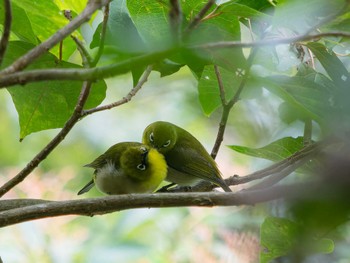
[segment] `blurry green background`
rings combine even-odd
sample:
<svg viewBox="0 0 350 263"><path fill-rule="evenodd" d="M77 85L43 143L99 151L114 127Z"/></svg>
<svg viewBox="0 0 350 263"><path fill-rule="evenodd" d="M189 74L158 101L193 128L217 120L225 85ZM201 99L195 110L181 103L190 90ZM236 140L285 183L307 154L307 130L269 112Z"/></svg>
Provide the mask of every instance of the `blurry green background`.
<svg viewBox="0 0 350 263"><path fill-rule="evenodd" d="M265 215L263 206L254 207L198 208L142 209L118 212L102 216L88 217L69 216L45 219L21 224L0 229L0 255L4 262L248 262L257 258L258 252L259 227ZM209 118L203 115L197 98L196 81L186 68L169 77L161 78L158 73L152 73L150 79L132 101L120 107L88 116L79 122L68 136L40 166L24 181L7 194L4 198L38 198L54 200L65 200L98 196L102 195L95 189L80 197L75 194L92 176L92 169L82 167L115 143L123 141L140 141L143 129L150 123L157 120L166 120L183 127L196 136L206 147L209 152L214 144L219 121L220 113ZM234 174L244 175L267 163L261 161L250 164L250 159L227 148L224 144L243 144L252 146L262 144L261 138L271 138L278 134L277 127L267 127L263 124L273 115L273 106L254 101L248 103L259 104L261 109L250 122L244 117L251 109L250 104L242 105L233 111L224 141L217 159L225 178ZM32 134L20 142L17 115L9 95L5 90L0 93L1 121L0 132L0 184L4 183L22 169L29 160L48 143L59 130L51 130ZM132 86L132 80L128 74L108 81L108 99L104 103L115 101L125 96Z"/></svg>

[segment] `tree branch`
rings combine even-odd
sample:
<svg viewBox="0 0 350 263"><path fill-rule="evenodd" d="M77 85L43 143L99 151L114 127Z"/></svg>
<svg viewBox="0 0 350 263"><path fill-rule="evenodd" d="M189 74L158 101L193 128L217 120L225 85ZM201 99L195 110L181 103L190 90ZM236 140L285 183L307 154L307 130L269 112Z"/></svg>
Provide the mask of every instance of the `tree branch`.
<svg viewBox="0 0 350 263"><path fill-rule="evenodd" d="M4 58L8 43L10 35L11 29L12 19L12 15L11 4L10 0L4 0L4 21L3 25L4 25L3 31L0 43L0 67L2 63Z"/></svg>
<svg viewBox="0 0 350 263"><path fill-rule="evenodd" d="M28 206L28 200L23 206L20 200L4 200L0 201L0 207L10 207L6 202L12 202L12 204L16 204L17 208L15 208L0 212L0 227L6 226L37 219L67 215L82 215L89 216L100 215L117 211L138 208L154 208L167 207L196 206L203 207L253 205L255 204L282 198L302 198L306 196L313 196L311 190L319 184L313 183L304 183L287 186L277 186L261 190L256 190L242 191L238 193L211 192L201 193L171 193L149 194L137 194L117 195L104 197L75 200L61 201L35 200L29 200L34 204Z"/></svg>
<svg viewBox="0 0 350 263"><path fill-rule="evenodd" d="M11 86L19 84L23 85L27 83L32 82L51 80L66 80L83 81L85 80L94 81L99 79L111 77L120 74L127 73L134 67L146 66L153 62L160 60L166 57L166 56L175 52L175 50L166 50L159 52L151 53L131 58L121 62L106 66L84 69L57 69L35 70L30 70L22 72L17 72L2 76L0 76L0 88L8 88Z"/></svg>
<svg viewBox="0 0 350 263"><path fill-rule="evenodd" d="M211 153L212 158L215 159L219 150L224 137L226 126L230 112L235 103L239 100L240 95L244 87L249 76L251 67L257 51L257 49L252 49L247 60L245 71L239 86L235 94L231 100L226 103L225 92L221 78L218 68L215 69L216 74L218 81L223 110L216 139L214 146Z"/></svg>
<svg viewBox="0 0 350 263"><path fill-rule="evenodd" d="M102 106L86 110L83 111L82 116L82 117L93 113L105 110L108 110L113 108L124 104L130 101L137 93L142 87L143 85L147 80L152 71L153 68L150 64L146 69L142 76L139 80L138 82L130 91L125 97L118 101Z"/></svg>
<svg viewBox="0 0 350 263"><path fill-rule="evenodd" d="M350 32L345 32L338 31L334 32L326 32L317 34L305 35L301 35L293 37L282 38L274 39L269 39L251 42L231 41L222 41L210 43L195 45L187 47L193 49L205 49L228 48L235 48L254 47L258 47L272 45L276 45L293 43L298 42L309 41L326 37L341 37L350 38Z"/></svg>
<svg viewBox="0 0 350 263"><path fill-rule="evenodd" d="M107 4L111 1L109 0L90 0L87 5L85 9L74 19L66 26L57 32L48 39L40 44L18 59L6 68L0 71L0 76L19 71L25 68L36 59L49 50L58 43L62 40L68 36L85 22L89 20L91 15L98 9Z"/></svg>

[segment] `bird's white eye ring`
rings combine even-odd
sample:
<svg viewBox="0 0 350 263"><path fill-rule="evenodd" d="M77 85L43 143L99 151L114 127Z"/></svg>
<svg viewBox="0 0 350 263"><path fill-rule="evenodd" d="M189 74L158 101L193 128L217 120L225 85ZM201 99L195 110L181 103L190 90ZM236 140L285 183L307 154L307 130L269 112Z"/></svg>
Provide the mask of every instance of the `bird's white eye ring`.
<svg viewBox="0 0 350 263"><path fill-rule="evenodd" d="M164 144L163 145L164 148L169 146L171 142L171 140L169 140Z"/></svg>
<svg viewBox="0 0 350 263"><path fill-rule="evenodd" d="M150 138L150 142L154 142L154 136L153 132L151 134L150 132L149 140Z"/></svg>
<svg viewBox="0 0 350 263"><path fill-rule="evenodd" d="M142 164L138 164L137 166L137 170L138 169L142 171L146 169L146 165Z"/></svg>
<svg viewBox="0 0 350 263"><path fill-rule="evenodd" d="M146 147L142 147L144 146L140 147L140 149L143 153L147 152L147 151Z"/></svg>

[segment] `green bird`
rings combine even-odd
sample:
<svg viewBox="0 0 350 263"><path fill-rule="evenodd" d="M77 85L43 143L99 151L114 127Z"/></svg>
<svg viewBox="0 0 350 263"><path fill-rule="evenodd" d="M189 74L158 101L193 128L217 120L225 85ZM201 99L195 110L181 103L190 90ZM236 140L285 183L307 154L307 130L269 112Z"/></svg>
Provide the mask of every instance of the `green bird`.
<svg viewBox="0 0 350 263"><path fill-rule="evenodd" d="M143 143L157 149L161 153L164 155L168 166L168 174L166 180L173 183L183 186L193 186L204 180L209 181L223 188L227 192L231 192L231 190L222 178L219 170L215 161L208 153L200 142L195 137L185 130L171 123L162 121L158 121L149 125L143 132Z"/></svg>
<svg viewBox="0 0 350 263"><path fill-rule="evenodd" d="M111 195L118 194L143 193L147 193L154 192L162 181L166 178L167 172L167 165L163 155L161 154L155 149L137 142L124 142L113 145L105 153L100 156L91 163L84 166L87 167L95 168L93 179L78 192L78 196L89 191L95 184L100 192Z"/></svg>

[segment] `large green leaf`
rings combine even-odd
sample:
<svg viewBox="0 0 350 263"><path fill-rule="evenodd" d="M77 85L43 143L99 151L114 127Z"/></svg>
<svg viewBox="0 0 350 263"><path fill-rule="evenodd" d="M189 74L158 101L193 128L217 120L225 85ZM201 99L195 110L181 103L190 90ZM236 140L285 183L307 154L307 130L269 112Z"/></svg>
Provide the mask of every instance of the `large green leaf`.
<svg viewBox="0 0 350 263"><path fill-rule="evenodd" d="M262 85L267 89L283 99L286 102L296 111L297 111L299 116L304 116L304 118L310 118L316 121L320 124L323 125L333 110L331 98L331 91L326 87L306 78L297 76L293 77L279 76L274 76L262 79Z"/></svg>
<svg viewBox="0 0 350 263"><path fill-rule="evenodd" d="M127 0L127 6L132 20L135 25L138 32L142 40L146 45L148 49L154 51L159 50L166 49L172 46L173 44L170 28L168 22L168 5L161 1L145 0Z"/></svg>
<svg viewBox="0 0 350 263"><path fill-rule="evenodd" d="M145 47L144 43L139 34L131 18L125 1L116 0L110 3L110 9L109 18L107 24L105 40L105 45L113 47L112 49L106 49L105 54L109 56L113 56L113 52L115 58L123 54L128 53L132 53L145 51ZM97 47L99 44L102 25L101 23L94 34L93 40L90 45L91 48Z"/></svg>
<svg viewBox="0 0 350 263"><path fill-rule="evenodd" d="M259 148L253 148L242 146L233 145L227 146L233 150L243 154L255 157L267 159L273 161L280 161L290 156L296 152L302 149L304 145L303 141L303 137L299 137L295 138L291 137L285 137L263 147Z"/></svg>
<svg viewBox="0 0 350 263"><path fill-rule="evenodd" d="M35 44L37 44L37 40L32 28L31 23L27 15L25 10L20 7L14 2L12 4L12 15L13 19L12 20L11 31L21 40L29 42ZM0 23L3 24L4 20L4 4L2 0L0 3Z"/></svg>
<svg viewBox="0 0 350 263"><path fill-rule="evenodd" d="M239 19L236 12L229 8L224 8L224 12L218 9L208 17L205 19L191 32L186 40L187 45L191 46L204 44L212 42L225 41L238 41L241 39L241 35ZM197 76L201 75L199 64L202 64L202 70L205 65L211 64L215 64L234 72L245 68L246 62L241 49L203 49L198 48L189 50L189 53L184 54L190 68L196 72Z"/></svg>
<svg viewBox="0 0 350 263"><path fill-rule="evenodd" d="M14 86L8 89L14 103L19 116L20 130L20 138L22 139L31 133L47 129L62 127L72 113L77 102L82 85L82 81L43 81L45 82L32 83L22 86ZM67 62L59 61L54 55L47 53L31 64L30 68L77 68L78 66ZM10 42L10 44L4 60L4 66L12 62L13 59L25 53L33 47L31 44L22 42ZM106 87L104 81L99 81L94 84L85 107L87 108L94 107L101 103L105 97Z"/></svg>
<svg viewBox="0 0 350 263"><path fill-rule="evenodd" d="M30 21L31 25L36 37L42 42L46 40L53 35L60 29L69 23L68 19L65 18L63 13L52 0L50 1L43 1L21 0L13 0L12 2L23 9L26 13ZM76 49L76 46L74 42L71 38L64 39L63 50L63 59L67 60ZM59 51L58 45L57 47L52 48L51 53L58 55Z"/></svg>
<svg viewBox="0 0 350 263"><path fill-rule="evenodd" d="M260 241L262 248L260 254L260 263L267 263L274 259L282 256L291 255L291 259L296 259L294 254L298 251L299 255L297 256L306 255L310 255L316 253L331 253L334 249L334 243L332 240L325 238L316 238L309 236L305 236L302 228L296 223L285 218L267 217L261 226L260 233Z"/></svg>
<svg viewBox="0 0 350 263"><path fill-rule="evenodd" d="M209 115L219 107L221 106L221 103L219 87L217 77L215 73L214 66L205 66L201 77L198 84L199 99L203 110L206 115ZM226 100L229 101L237 90L240 83L242 77L238 76L230 71L226 70L222 68L219 68L220 73L223 84L225 90Z"/></svg>

